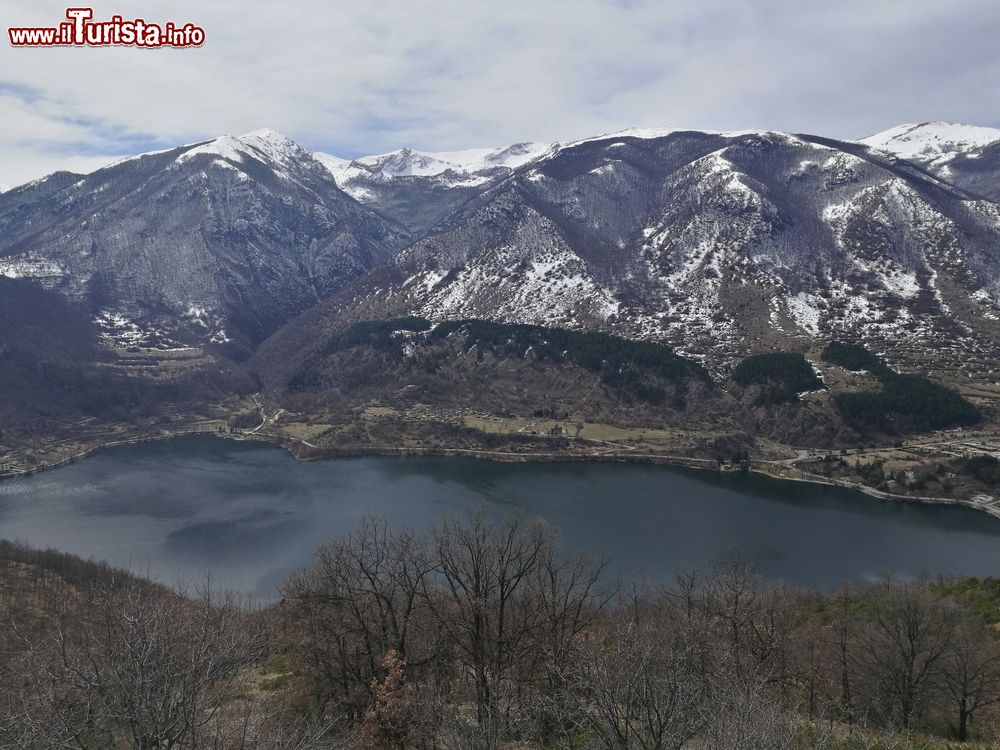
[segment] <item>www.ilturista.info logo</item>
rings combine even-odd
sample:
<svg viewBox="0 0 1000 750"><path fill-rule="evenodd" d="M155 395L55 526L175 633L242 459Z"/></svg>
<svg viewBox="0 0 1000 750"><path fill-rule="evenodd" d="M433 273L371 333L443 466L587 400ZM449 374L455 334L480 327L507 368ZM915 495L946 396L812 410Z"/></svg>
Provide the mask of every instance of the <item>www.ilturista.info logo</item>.
<svg viewBox="0 0 1000 750"><path fill-rule="evenodd" d="M8 27L10 43L17 47L88 46L127 46L157 48L162 47L198 47L205 42L205 30L192 23L178 24L167 22L163 24L151 23L139 18L128 20L119 15L113 15L109 21L93 22L93 8L80 8L66 9L66 21L52 27Z"/></svg>

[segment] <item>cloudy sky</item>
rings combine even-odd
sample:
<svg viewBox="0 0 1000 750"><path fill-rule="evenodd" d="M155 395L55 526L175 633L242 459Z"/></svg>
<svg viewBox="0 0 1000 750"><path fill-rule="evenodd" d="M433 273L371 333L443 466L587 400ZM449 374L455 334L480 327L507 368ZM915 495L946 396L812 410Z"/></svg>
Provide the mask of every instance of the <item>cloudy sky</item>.
<svg viewBox="0 0 1000 750"><path fill-rule="evenodd" d="M764 128L858 138L903 122L946 120L1000 126L1000 44L1000 4L993 0L546 0L287 0L283 2L164 0L96 0L95 19L118 15L155 21L192 21L206 28L207 42L199 49L13 49L4 38L0 54L0 185L11 186L60 168L86 172L123 155L267 127L282 131L305 146L347 157L387 151L406 145L426 150L446 150L527 140L562 141L631 127ZM47 0L3 0L4 37L8 26L54 25L65 18L66 4Z"/></svg>

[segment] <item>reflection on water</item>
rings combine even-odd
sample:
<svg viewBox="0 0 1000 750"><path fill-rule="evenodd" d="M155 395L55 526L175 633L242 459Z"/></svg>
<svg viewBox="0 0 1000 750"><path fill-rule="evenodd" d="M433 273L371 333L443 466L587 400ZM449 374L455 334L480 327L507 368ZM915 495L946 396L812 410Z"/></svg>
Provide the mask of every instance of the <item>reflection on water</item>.
<svg viewBox="0 0 1000 750"><path fill-rule="evenodd" d="M200 436L110 449L77 463L31 477L0 481L0 534L153 573L165 583L197 582L209 571L216 582L270 599L288 573L306 563L317 546L354 526L369 511L396 524L426 529L447 514L462 514L482 505L497 518L515 512L544 519L559 531L567 548L610 559L613 573L666 580L675 568L712 564L736 548L767 575L825 589L892 573L1000 575L1000 521L966 509L882 502L839 488L644 465L563 463L555 464L502 464L452 458L360 458L298 463L278 448Z"/></svg>

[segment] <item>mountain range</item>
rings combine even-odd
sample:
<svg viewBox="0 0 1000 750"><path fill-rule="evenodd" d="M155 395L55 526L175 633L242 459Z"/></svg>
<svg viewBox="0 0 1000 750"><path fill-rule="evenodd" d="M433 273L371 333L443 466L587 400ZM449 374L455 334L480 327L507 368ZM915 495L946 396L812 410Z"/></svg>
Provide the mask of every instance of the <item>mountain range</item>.
<svg viewBox="0 0 1000 750"><path fill-rule="evenodd" d="M25 306L58 297L62 316L76 316L89 337L87 361L135 379L163 369L138 367L136 358L191 360L194 371L241 369L241 393L249 378L280 395L330 340L358 321L418 318L429 322L479 320L606 334L665 345L721 380L747 355L779 351L808 352L833 339L863 344L898 369L995 383L1000 352L1000 130L946 123L900 126L858 141L767 131L629 130L567 143L532 143L445 153L408 150L348 160L305 149L277 132L261 130L131 157L86 175L60 172L0 194L0 275L22 292ZM23 340L30 309L0 321L7 352Z"/></svg>
<svg viewBox="0 0 1000 750"><path fill-rule="evenodd" d="M303 325L333 325L336 319L383 318L417 313L430 319L476 318L609 331L631 338L665 342L723 372L745 354L820 339L860 340L895 359L990 375L998 348L1000 209L994 199L1000 165L995 156L1000 131L931 123L898 128L858 143L769 132L630 131L547 148L525 145L541 154L505 175L478 183L478 192L358 282L303 318ZM483 173L451 169L436 174L392 176L380 171L367 185L405 181L416 196L455 182L468 190L462 175ZM377 211L398 220L395 204L374 191L356 195ZM401 151L393 158L422 159L421 155Z"/></svg>

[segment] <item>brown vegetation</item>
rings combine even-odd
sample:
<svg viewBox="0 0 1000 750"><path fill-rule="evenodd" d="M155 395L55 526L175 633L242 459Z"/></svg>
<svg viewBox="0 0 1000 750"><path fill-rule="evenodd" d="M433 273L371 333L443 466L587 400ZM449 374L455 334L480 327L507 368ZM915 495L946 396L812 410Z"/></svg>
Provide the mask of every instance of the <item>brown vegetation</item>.
<svg viewBox="0 0 1000 750"><path fill-rule="evenodd" d="M5 545L2 550L5 615L12 624L4 639L1 747L134 748L497 748L501 747L655 749L805 748L824 749L944 747L947 738L989 746L1000 723L1000 650L994 626L1000 619L1000 583L995 581L883 582L827 597L759 579L736 558L708 572L678 573L672 586L609 585L601 563L559 552L553 532L542 523L513 518L495 525L476 513L465 520L447 519L431 533L417 534L368 518L353 532L319 549L314 563L286 583L280 605L260 612L205 591L187 598L124 574L66 556Z"/></svg>

